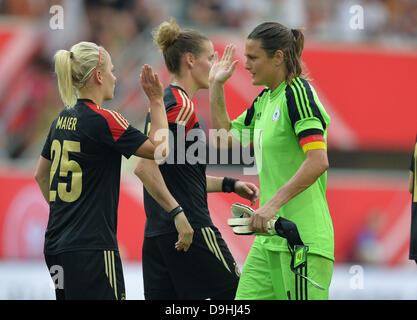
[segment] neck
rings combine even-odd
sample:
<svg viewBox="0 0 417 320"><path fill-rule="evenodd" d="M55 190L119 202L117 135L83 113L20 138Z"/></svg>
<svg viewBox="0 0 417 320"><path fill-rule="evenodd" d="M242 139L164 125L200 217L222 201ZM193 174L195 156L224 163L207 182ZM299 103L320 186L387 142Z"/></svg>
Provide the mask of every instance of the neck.
<svg viewBox="0 0 417 320"><path fill-rule="evenodd" d="M286 79L286 72L285 68L279 68L277 71L276 75L269 85L268 86L272 92L273 91Z"/></svg>
<svg viewBox="0 0 417 320"><path fill-rule="evenodd" d="M100 107L103 103L103 97L101 93L96 90L92 89L88 89L90 90L79 90L78 92L80 100L81 99L87 99L91 100Z"/></svg>
<svg viewBox="0 0 417 320"><path fill-rule="evenodd" d="M174 76L172 81L172 85L178 86L185 90L190 100L192 99L199 88L198 86L192 78L190 74L188 72L188 74L181 76Z"/></svg>

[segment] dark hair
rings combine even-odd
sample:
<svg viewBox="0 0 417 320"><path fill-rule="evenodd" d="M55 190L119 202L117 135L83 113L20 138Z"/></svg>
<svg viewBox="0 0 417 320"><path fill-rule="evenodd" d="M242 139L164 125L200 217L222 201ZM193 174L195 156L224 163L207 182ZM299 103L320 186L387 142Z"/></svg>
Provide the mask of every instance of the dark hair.
<svg viewBox="0 0 417 320"><path fill-rule="evenodd" d="M249 34L248 39L260 40L262 49L265 51L268 57L272 57L278 49L279 50L283 51L285 64L287 70L286 81L289 85L295 77L300 77L304 78L305 76L302 71L302 62L301 57L304 46L304 36L301 29L291 29L279 23L273 22L266 22L259 25Z"/></svg>
<svg viewBox="0 0 417 320"><path fill-rule="evenodd" d="M194 30L181 29L172 17L169 22L164 22L154 29L152 33L154 41L163 53L164 59L169 72L176 74L180 74L180 67L181 57L186 53L191 53L198 57L202 51L204 41L208 40L208 38L199 32Z"/></svg>

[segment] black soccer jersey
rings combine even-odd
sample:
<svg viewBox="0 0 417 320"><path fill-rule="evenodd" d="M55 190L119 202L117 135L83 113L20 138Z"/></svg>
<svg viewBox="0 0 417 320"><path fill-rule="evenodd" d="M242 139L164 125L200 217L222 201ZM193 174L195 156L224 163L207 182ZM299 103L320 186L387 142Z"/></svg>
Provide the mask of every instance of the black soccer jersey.
<svg viewBox="0 0 417 320"><path fill-rule="evenodd" d="M169 129L172 134L170 138L170 154L164 163L159 166L167 188L183 209L191 226L195 229L213 225L209 213L207 201L206 176L206 141L204 132L200 127L195 111L193 102L188 97L186 92L180 87L169 85L164 92L164 100L168 121ZM147 218L145 226L145 237L151 237L176 231L173 220L168 214L152 197L144 187L144 204ZM151 121L149 113L145 126L145 132L149 132Z"/></svg>
<svg viewBox="0 0 417 320"><path fill-rule="evenodd" d="M88 249L118 250L116 234L117 230L117 217L120 183L121 154L128 158L147 140L147 136L134 128L117 112L98 107L93 101L86 99L79 99L73 108L65 108L53 122L42 152L44 158L51 160L50 185L50 214L45 236L44 254L55 254L65 251Z"/></svg>

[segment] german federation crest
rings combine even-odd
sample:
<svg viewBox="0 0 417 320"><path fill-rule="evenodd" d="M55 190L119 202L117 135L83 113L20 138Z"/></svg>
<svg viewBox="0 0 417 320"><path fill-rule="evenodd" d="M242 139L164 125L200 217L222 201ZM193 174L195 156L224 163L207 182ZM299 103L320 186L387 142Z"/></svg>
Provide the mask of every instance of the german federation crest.
<svg viewBox="0 0 417 320"><path fill-rule="evenodd" d="M280 115L280 111L279 107L277 107L274 112L272 116L272 119L274 122L279 119Z"/></svg>

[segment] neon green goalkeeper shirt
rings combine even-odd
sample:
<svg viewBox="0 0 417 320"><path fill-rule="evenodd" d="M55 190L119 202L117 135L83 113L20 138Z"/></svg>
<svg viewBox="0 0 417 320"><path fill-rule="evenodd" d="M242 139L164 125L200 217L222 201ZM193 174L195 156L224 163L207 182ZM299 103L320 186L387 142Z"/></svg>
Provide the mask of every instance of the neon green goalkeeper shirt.
<svg viewBox="0 0 417 320"><path fill-rule="evenodd" d="M313 87L305 79L295 78L290 86L284 81L272 92L267 88L262 91L254 101L252 106L231 122L231 133L245 146L253 142L260 186L260 207L264 205L283 185L291 179L306 158L305 152L312 149L326 148L327 142L327 128L331 119L321 104ZM296 223L301 237L305 245L309 246L309 252L321 255L334 261L334 241L333 226L326 199L326 191L327 171L312 185L280 208L277 214ZM256 236L255 241L263 244L267 249L277 251L288 251L286 239L276 236Z"/></svg>

